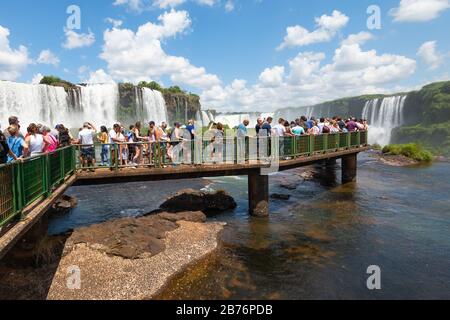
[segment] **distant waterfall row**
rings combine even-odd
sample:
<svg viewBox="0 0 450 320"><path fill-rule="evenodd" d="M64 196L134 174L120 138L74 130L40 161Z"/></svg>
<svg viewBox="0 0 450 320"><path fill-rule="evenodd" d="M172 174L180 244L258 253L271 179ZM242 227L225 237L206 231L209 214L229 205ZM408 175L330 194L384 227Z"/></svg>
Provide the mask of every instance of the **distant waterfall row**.
<svg viewBox="0 0 450 320"><path fill-rule="evenodd" d="M119 103L119 88L117 84L106 84L79 86L66 92L64 88L44 85L37 85L0 81L0 121L5 127L7 118L12 115L18 116L23 126L27 125L32 122L53 126L61 122L68 127L77 128L85 121L91 122L98 126L103 125L110 126L117 120L117 110ZM147 122L152 120L158 123L168 120L166 104L163 96L159 91L155 91L145 88L135 88L140 92L136 96L136 103L138 115L140 119Z"/></svg>
<svg viewBox="0 0 450 320"><path fill-rule="evenodd" d="M367 119L369 122L370 129L369 142L372 144L376 143L383 146L390 143L393 129L402 125L404 116L403 117L405 102L408 96L394 96L381 99L376 99L368 101L363 109L362 118Z"/></svg>

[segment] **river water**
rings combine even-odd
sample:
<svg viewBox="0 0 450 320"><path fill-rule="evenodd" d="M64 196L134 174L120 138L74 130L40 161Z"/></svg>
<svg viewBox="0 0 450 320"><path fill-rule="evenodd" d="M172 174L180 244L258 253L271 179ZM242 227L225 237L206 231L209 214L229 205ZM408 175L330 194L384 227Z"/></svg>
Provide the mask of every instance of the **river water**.
<svg viewBox="0 0 450 320"><path fill-rule="evenodd" d="M161 298L168 299L413 299L450 298L450 163L440 163L418 168L391 167L382 164L367 154L359 156L358 182L354 184L340 185L340 171L312 168L292 170L271 177L271 193L283 193L291 196L289 201L271 200L271 215L269 219L250 218L247 213L247 180L243 177L232 177L209 180L146 183L73 188L68 191L79 199L78 207L66 216L50 221L50 232L55 234L85 225L125 216L137 216L157 208L166 196L186 187L220 189L228 191L237 200L238 208L234 211L214 216L209 220L224 221L228 223L223 235L223 246L217 255L206 262L189 270L185 275L173 280ZM381 290L370 291L367 287L367 268L373 264L381 268ZM306 170L315 170L315 179L304 181L299 175Z"/></svg>

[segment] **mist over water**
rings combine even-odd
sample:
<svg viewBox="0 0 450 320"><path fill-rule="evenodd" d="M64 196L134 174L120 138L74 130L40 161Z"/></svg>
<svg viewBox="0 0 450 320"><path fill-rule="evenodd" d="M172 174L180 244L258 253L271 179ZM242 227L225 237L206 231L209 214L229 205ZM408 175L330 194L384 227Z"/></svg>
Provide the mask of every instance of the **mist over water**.
<svg viewBox="0 0 450 320"><path fill-rule="evenodd" d="M40 123L51 127L61 123L70 128L79 128L86 120L98 126L103 125L111 126L114 122L119 121L117 111L119 104L119 88L117 84L101 84L77 86L69 89L66 93L65 88L45 85L26 84L4 81L0 81L0 119L4 120L13 115L18 116L23 126L33 123ZM161 92L145 88L136 88L136 101L134 101L139 120L147 122L152 120L159 124L164 121L168 121L167 109L165 101Z"/></svg>

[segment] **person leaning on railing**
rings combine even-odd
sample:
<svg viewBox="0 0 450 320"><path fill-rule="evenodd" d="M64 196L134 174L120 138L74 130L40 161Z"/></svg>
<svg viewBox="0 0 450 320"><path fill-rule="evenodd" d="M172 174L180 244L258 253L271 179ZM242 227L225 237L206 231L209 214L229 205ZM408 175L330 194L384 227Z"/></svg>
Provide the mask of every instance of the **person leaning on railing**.
<svg viewBox="0 0 450 320"><path fill-rule="evenodd" d="M9 153L7 162L9 163L19 159L23 159L23 151L25 147L25 141L23 137L20 133L18 127L14 125L12 125L8 127L9 138L8 136L7 141L9 147L11 151L15 156L10 155Z"/></svg>
<svg viewBox="0 0 450 320"><path fill-rule="evenodd" d="M82 162L82 167L88 167L90 163L94 168L96 159L95 161L94 136L97 131L94 125L88 122L83 124L83 129L79 132L78 137L77 143L81 145L80 149ZM93 167L89 170L93 171Z"/></svg>
<svg viewBox="0 0 450 320"><path fill-rule="evenodd" d="M47 147L48 147L49 143L48 139L44 139L44 137L39 130L38 125L31 123L27 129L27 134L25 138L24 156L29 157L36 156L42 154Z"/></svg>
<svg viewBox="0 0 450 320"><path fill-rule="evenodd" d="M70 146L74 140L69 131L63 124L60 124L56 126L56 129L58 133L58 148L62 148Z"/></svg>
<svg viewBox="0 0 450 320"><path fill-rule="evenodd" d="M8 160L8 155L14 159L15 160L17 160L17 158L15 154L13 153L8 144L6 138L0 130L0 164L6 164Z"/></svg>
<svg viewBox="0 0 450 320"><path fill-rule="evenodd" d="M121 128L120 124L115 123L113 127L114 128L109 131L109 140L111 155L111 165L117 163L118 160L116 154L116 149L118 148L118 144L121 143L120 134L121 136ZM113 170L113 168L110 169Z"/></svg>

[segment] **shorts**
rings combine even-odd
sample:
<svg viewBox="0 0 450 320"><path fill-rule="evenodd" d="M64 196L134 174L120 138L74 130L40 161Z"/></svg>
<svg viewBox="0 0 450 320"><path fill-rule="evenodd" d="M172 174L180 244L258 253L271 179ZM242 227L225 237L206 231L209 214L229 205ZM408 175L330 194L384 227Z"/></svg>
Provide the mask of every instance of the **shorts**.
<svg viewBox="0 0 450 320"><path fill-rule="evenodd" d="M95 157L95 152L94 147L90 147L88 148L82 148L81 151L81 157L86 160L93 160Z"/></svg>

